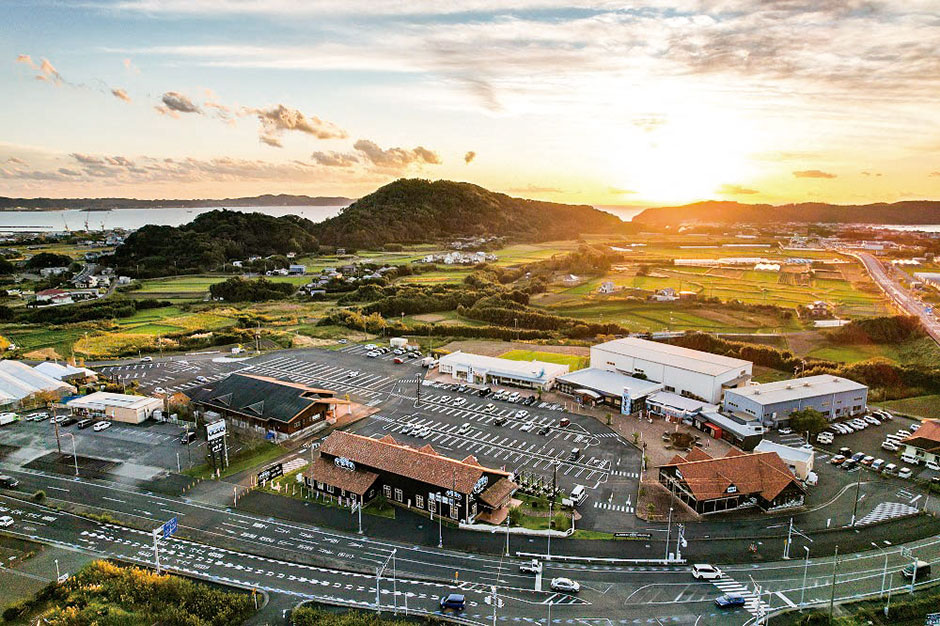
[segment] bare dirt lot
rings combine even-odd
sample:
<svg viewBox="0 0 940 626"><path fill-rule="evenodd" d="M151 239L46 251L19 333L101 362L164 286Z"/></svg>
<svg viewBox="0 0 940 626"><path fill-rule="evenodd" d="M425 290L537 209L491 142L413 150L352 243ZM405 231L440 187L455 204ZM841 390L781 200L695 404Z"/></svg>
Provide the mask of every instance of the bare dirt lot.
<svg viewBox="0 0 940 626"><path fill-rule="evenodd" d="M577 346L545 345L534 343L474 340L458 340L444 345L442 349L452 352L458 351L489 356L498 356L512 350L530 350L580 356L589 356L591 350L587 347Z"/></svg>

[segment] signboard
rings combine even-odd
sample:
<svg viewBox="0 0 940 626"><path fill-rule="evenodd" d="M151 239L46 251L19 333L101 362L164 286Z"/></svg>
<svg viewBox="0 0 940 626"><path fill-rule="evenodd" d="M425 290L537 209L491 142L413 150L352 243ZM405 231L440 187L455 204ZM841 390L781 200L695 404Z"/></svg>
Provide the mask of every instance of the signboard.
<svg viewBox="0 0 940 626"><path fill-rule="evenodd" d="M154 538L161 538L165 540L174 535L178 528L178 517L173 517L157 528L153 532Z"/></svg>
<svg viewBox="0 0 940 626"><path fill-rule="evenodd" d="M259 472L258 477L258 482L263 483L278 477L283 476L283 464L278 463Z"/></svg>
<svg viewBox="0 0 940 626"><path fill-rule="evenodd" d="M472 492L475 496L479 494L488 486L488 478L485 474L477 481L473 488Z"/></svg>
<svg viewBox="0 0 940 626"><path fill-rule="evenodd" d="M356 468L355 464L350 459L343 457L336 457L334 460L334 466L351 471L354 471Z"/></svg>
<svg viewBox="0 0 940 626"><path fill-rule="evenodd" d="M651 539L651 533L637 532L619 532L613 534L617 538L640 540L647 540Z"/></svg>
<svg viewBox="0 0 940 626"><path fill-rule="evenodd" d="M210 452L215 453L219 453L223 451L224 447L224 439L217 439L208 443L208 448Z"/></svg>
<svg viewBox="0 0 940 626"><path fill-rule="evenodd" d="M218 421L206 424L207 441L211 442L217 439L224 437L226 433L226 424L224 420L220 420Z"/></svg>
<svg viewBox="0 0 940 626"><path fill-rule="evenodd" d="M940 626L940 613L930 613L925 616L925 626Z"/></svg>

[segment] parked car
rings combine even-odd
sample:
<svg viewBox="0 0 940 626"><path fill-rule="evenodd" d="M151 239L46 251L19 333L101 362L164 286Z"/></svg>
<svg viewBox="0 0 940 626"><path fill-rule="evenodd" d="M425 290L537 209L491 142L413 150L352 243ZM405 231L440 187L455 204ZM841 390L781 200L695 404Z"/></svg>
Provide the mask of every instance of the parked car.
<svg viewBox="0 0 940 626"><path fill-rule="evenodd" d="M354 378L359 376L360 372L358 371L351 371L347 374L347 378Z"/></svg>
<svg viewBox="0 0 940 626"><path fill-rule="evenodd" d="M459 612L464 610L466 605L465 595L452 593L444 596L440 599L440 607L441 611L451 610L454 611Z"/></svg>
<svg viewBox="0 0 940 626"><path fill-rule="evenodd" d="M188 430L181 433L179 441L181 445L186 445L190 443L196 439L196 432Z"/></svg>
<svg viewBox="0 0 940 626"><path fill-rule="evenodd" d="M90 419L84 419L80 421L79 421L77 425L78 429L84 429L92 425L94 420Z"/></svg>
<svg viewBox="0 0 940 626"><path fill-rule="evenodd" d="M887 475L893 475L897 474L898 469L896 464L892 463L888 463L883 469L882 474Z"/></svg>
<svg viewBox="0 0 940 626"><path fill-rule="evenodd" d="M898 472L898 477L904 479L909 479L913 475L913 471L907 467L902 467Z"/></svg>
<svg viewBox="0 0 940 626"><path fill-rule="evenodd" d="M443 404L449 403L450 402L452 398L449 396L445 395L440 397L438 401Z"/></svg>
<svg viewBox="0 0 940 626"><path fill-rule="evenodd" d="M576 460L580 458L581 454L580 448L573 448L569 456L569 460Z"/></svg>
<svg viewBox="0 0 940 626"><path fill-rule="evenodd" d="M866 455L863 453L860 452L856 453L851 456L851 460L855 461L857 463L861 462L865 457Z"/></svg>
<svg viewBox="0 0 940 626"><path fill-rule="evenodd" d="M881 425L881 421L876 418L872 416L865 416L863 419L868 423L872 425L877 426Z"/></svg>
<svg viewBox="0 0 940 626"><path fill-rule="evenodd" d="M546 435L551 432L551 427L547 425L546 425L544 426L543 426L539 429L537 434L542 436Z"/></svg>
<svg viewBox="0 0 940 626"><path fill-rule="evenodd" d="M931 565L927 562L918 560L914 563L908 564L901 572L905 578L912 579L919 581L927 580L930 576L931 570Z"/></svg>
<svg viewBox="0 0 940 626"><path fill-rule="evenodd" d="M896 452L899 450L897 445L889 441L886 441L881 444L881 448L887 451Z"/></svg>
<svg viewBox="0 0 940 626"><path fill-rule="evenodd" d="M743 595L731 593L732 594L725 594L717 597L714 602L716 606L723 609L728 608L744 607L746 600Z"/></svg>
<svg viewBox="0 0 940 626"><path fill-rule="evenodd" d="M871 467L872 471L880 472L885 466L885 461L881 457L872 462Z"/></svg>
<svg viewBox="0 0 940 626"><path fill-rule="evenodd" d="M910 465L914 465L916 466L920 464L920 459L915 456L908 454L903 454L900 458L901 461Z"/></svg>
<svg viewBox="0 0 940 626"><path fill-rule="evenodd" d="M778 428L778 432L783 435L788 435L793 433L792 429L788 427Z"/></svg>
<svg viewBox="0 0 940 626"><path fill-rule="evenodd" d="M559 427L563 428L569 426L571 422L570 423L570 419L566 418L563 418L559 420Z"/></svg>
<svg viewBox="0 0 940 626"><path fill-rule="evenodd" d="M200 383L206 383L208 382L208 378L200 375L195 378L196 381Z"/></svg>
<svg viewBox="0 0 940 626"><path fill-rule="evenodd" d="M724 573L718 568L710 564L699 563L701 564L693 564L692 571L693 578L698 579L711 580L720 578Z"/></svg>
<svg viewBox="0 0 940 626"><path fill-rule="evenodd" d="M153 361L153 358L150 356L145 356L140 359L141 364L142 363L149 363Z"/></svg>
<svg viewBox="0 0 940 626"><path fill-rule="evenodd" d="M77 423L79 421L78 420L72 417L65 417L65 419L64 419L59 422L60 426L67 427Z"/></svg>
<svg viewBox="0 0 940 626"><path fill-rule="evenodd" d="M402 364L404 363L404 359L401 357L395 357L393 361L396 364Z"/></svg>
<svg viewBox="0 0 940 626"><path fill-rule="evenodd" d="M457 434L464 434L470 431L471 427L471 423L463 423L459 428L457 432L459 433Z"/></svg>
<svg viewBox="0 0 940 626"><path fill-rule="evenodd" d="M940 471L940 464L934 461L928 461L925 463L925 467L933 471Z"/></svg>
<svg viewBox="0 0 940 626"><path fill-rule="evenodd" d="M495 412L496 408L495 404L489 403L482 409L482 412L489 413Z"/></svg>
<svg viewBox="0 0 940 626"><path fill-rule="evenodd" d="M0 527L11 527L14 523L14 519L9 516L0 516Z"/></svg>
<svg viewBox="0 0 940 626"><path fill-rule="evenodd" d="M834 456L830 459L830 463L837 466L843 464L846 460L846 456L839 454Z"/></svg>
<svg viewBox="0 0 940 626"><path fill-rule="evenodd" d="M519 430L522 432L528 432L532 430L532 429L535 425L535 423L531 421L527 422L526 422L520 426Z"/></svg>
<svg viewBox="0 0 940 626"><path fill-rule="evenodd" d="M506 424L508 420L505 416L500 416L494 420L493 424L498 427L502 426Z"/></svg>
<svg viewBox="0 0 940 626"><path fill-rule="evenodd" d="M848 459L841 465L841 469L848 471L853 469L858 466L858 462L853 459Z"/></svg>
<svg viewBox="0 0 940 626"><path fill-rule="evenodd" d="M516 411L515 416L517 418L523 418L529 415L528 411L524 409L519 409L521 410Z"/></svg>
<svg viewBox="0 0 940 626"><path fill-rule="evenodd" d="M576 593L580 591L580 584L570 578L560 577L551 579L550 588L554 591Z"/></svg>
<svg viewBox="0 0 940 626"><path fill-rule="evenodd" d="M93 429L96 433L104 430L110 428L111 422L104 420L94 423Z"/></svg>
<svg viewBox="0 0 940 626"><path fill-rule="evenodd" d="M830 433L822 432L817 435L817 443L828 445L833 443L833 435Z"/></svg>
<svg viewBox="0 0 940 626"><path fill-rule="evenodd" d="M0 487L8 489L12 489L17 487L19 485L19 481L12 477L7 475L0 475Z"/></svg>
<svg viewBox="0 0 940 626"><path fill-rule="evenodd" d="M467 402L466 398L460 397L458 397L451 403L455 406L461 406Z"/></svg>

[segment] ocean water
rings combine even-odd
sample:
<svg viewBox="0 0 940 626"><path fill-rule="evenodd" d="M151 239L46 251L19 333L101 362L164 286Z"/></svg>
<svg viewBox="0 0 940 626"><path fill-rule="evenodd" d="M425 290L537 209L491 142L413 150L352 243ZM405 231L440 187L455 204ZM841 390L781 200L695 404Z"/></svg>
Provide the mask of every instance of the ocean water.
<svg viewBox="0 0 940 626"><path fill-rule="evenodd" d="M220 207L196 207L190 208L168 207L163 208L119 209L107 211L60 210L42 211L0 211L0 232L43 232L73 230L84 230L87 219L88 230L104 230L117 228L136 229L149 224L175 226L190 222L202 213L216 209ZM273 216L296 215L318 222L338 214L344 206L257 206L253 207L231 207L231 210L245 212L262 212Z"/></svg>

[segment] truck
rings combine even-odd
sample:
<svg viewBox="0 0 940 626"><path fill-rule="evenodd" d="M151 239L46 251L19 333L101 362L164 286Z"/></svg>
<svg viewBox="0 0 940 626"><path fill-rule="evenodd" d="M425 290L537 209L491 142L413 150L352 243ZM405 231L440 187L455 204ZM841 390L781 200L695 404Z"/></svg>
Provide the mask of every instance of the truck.
<svg viewBox="0 0 940 626"><path fill-rule="evenodd" d="M435 359L432 357L428 356L423 358L420 363L423 368L429 368L434 361Z"/></svg>
<svg viewBox="0 0 940 626"><path fill-rule="evenodd" d="M0 426L10 424L20 420L16 413L8 412L0 413Z"/></svg>

